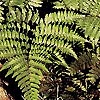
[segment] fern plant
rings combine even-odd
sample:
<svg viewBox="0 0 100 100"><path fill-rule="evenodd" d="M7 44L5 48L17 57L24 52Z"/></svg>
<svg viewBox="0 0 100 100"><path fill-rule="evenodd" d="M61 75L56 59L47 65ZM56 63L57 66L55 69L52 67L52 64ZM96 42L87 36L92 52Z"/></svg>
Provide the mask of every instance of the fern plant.
<svg viewBox="0 0 100 100"><path fill-rule="evenodd" d="M84 29L85 31L85 36L87 39L88 35L91 40L92 43L95 39L96 44L97 42L98 41L100 36L99 31L99 14L100 10L99 8L100 4L99 6L99 1L94 1L88 0L90 1L83 0L85 1L81 0L76 0L78 1L74 0L75 1L71 0L70 1L66 0L60 0L55 2L54 3L55 6L54 7L58 9L60 8L61 9L69 9L70 12L70 9L72 13L73 11L76 15L77 12L77 16L80 15L81 17L80 19L80 16L77 20L76 18L76 22L79 27ZM91 27L90 25L91 23Z"/></svg>
<svg viewBox="0 0 100 100"><path fill-rule="evenodd" d="M41 80L43 76L43 72L48 72L48 71L45 65L49 63L53 63L54 62L60 65L67 67L67 65L61 55L63 53L70 54L77 58L76 54L74 52L69 44L65 44L64 41L64 33L69 33L67 27L64 27L61 31L62 33L63 31L62 38L59 37L60 33L59 35L55 35L58 34L60 32L61 25L56 25L54 24L52 28L51 24L44 22L42 18L41 20L38 15L38 10L34 8L34 1L26 2L27 1L22 1L21 0L20 5L18 1L6 1L1 3L1 25L0 44L0 58L3 59L7 58L7 62L4 64L2 69L0 70L8 69L6 76L12 74L12 78L16 77L16 80L14 81L18 81L18 85L24 94L24 98L27 100L37 100L39 93L39 88L40 80ZM32 24L36 24L34 23L39 24L35 27L32 27ZM52 56L52 55L56 57L57 60L54 60ZM70 32L73 34L74 34L74 32ZM33 3L33 5L30 4ZM31 26L30 24L31 22ZM56 29L56 33L55 31Z"/></svg>
<svg viewBox="0 0 100 100"><path fill-rule="evenodd" d="M68 55L74 58L74 59L78 59L79 53L73 49L78 46L74 44L76 44L76 43L81 46L82 50L83 49L81 53L88 51L95 53L98 58L99 58L100 54L100 46L99 21L99 7L100 9L99 1L93 1L89 0L88 2L81 0L69 0L71 1L65 0L52 1L40 0L20 0L20 2L17 0L2 0L0 3L0 55L0 59L6 59L6 61L3 65L1 71L7 69L7 74L4 76L12 75L12 78L15 78L15 81L17 81L19 86L21 90L24 94L24 99L27 100L37 100L39 95L40 82L43 78L43 76L44 72L45 72L49 73L48 68L49 70L49 65L53 65L53 64L64 67L70 72L73 67L69 67L66 60L66 56ZM52 6L52 11L48 13L45 12L44 17L41 17L40 11L45 3L45 2L51 4ZM91 49L84 44L91 44L93 48ZM84 31L82 34L81 32L77 30L80 29ZM75 25L75 28L73 28L73 25Z"/></svg>

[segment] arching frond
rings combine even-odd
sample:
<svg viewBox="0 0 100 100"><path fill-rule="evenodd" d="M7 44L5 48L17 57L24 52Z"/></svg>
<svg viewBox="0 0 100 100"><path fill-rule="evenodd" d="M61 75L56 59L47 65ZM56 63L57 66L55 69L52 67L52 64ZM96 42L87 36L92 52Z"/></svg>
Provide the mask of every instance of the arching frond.
<svg viewBox="0 0 100 100"><path fill-rule="evenodd" d="M68 22L69 24L74 22L73 21L86 17L83 15L79 15L81 14L76 13L73 11L68 11L65 9L64 11L60 11L48 14L46 14L45 19L45 23L48 24L52 22L53 23L57 23L55 22L62 23L60 22L65 23L67 24Z"/></svg>
<svg viewBox="0 0 100 100"><path fill-rule="evenodd" d="M93 41L94 45L97 45L98 42L100 37L100 32L99 34L100 30L99 31L100 26L99 28L100 23L99 18L95 17L97 18L93 17L92 17L88 16L90 17L86 17L82 19L81 18L78 22L78 26L79 24L85 31L85 36L86 38L89 37L92 43Z"/></svg>
<svg viewBox="0 0 100 100"><path fill-rule="evenodd" d="M61 8L59 9L63 8L63 9L67 8L68 9L79 10L83 13L89 13L91 15L96 16L100 16L99 14L100 12L100 7L99 3L100 3L99 1L97 1L93 0L95 1L89 0L90 1L86 0L73 0L75 1L71 0L61 0L54 2L55 6L53 7L58 9Z"/></svg>

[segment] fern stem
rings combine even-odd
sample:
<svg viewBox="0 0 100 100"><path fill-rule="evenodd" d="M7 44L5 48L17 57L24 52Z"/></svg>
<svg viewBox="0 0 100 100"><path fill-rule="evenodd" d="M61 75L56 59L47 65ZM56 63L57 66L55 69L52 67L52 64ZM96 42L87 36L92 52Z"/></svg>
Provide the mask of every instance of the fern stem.
<svg viewBox="0 0 100 100"><path fill-rule="evenodd" d="M59 100L59 84L57 82L57 100Z"/></svg>

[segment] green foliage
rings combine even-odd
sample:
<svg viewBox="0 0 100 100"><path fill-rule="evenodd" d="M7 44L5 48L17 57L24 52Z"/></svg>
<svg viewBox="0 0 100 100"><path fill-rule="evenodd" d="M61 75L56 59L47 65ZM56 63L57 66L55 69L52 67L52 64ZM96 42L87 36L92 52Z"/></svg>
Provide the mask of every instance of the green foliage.
<svg viewBox="0 0 100 100"><path fill-rule="evenodd" d="M1 71L7 69L6 77L10 75L17 81L20 88L24 95L25 100L38 100L40 84L42 79L45 72L49 73L48 68L49 70L49 65L54 67L54 69L59 69L54 73L61 75L64 71L60 72L60 67L66 67L66 74L71 77L73 86L69 86L65 89L69 91L77 91L75 85L80 87L82 91L87 92L88 88L87 87L87 82L84 86L83 84L87 81L94 83L99 79L100 71L99 65L95 65L100 59L100 23L99 19L100 7L100 2L96 0L93 1L89 0L60 0L56 1L36 0L2 0L0 3L0 55L0 59L7 59L2 68ZM41 11L44 7L45 10L44 4L49 4L47 3L51 4L51 8L52 10L48 13L44 11L43 16L41 16ZM67 60L69 56L77 60L70 65L71 61L69 63ZM84 73L83 70L89 69L88 73ZM79 52L75 49L78 48ZM78 72L78 78L76 76ZM79 57L80 53L82 56ZM97 59L92 59L97 57ZM97 67L90 67L95 66ZM90 46L87 45L92 45ZM99 83L98 86L99 88Z"/></svg>

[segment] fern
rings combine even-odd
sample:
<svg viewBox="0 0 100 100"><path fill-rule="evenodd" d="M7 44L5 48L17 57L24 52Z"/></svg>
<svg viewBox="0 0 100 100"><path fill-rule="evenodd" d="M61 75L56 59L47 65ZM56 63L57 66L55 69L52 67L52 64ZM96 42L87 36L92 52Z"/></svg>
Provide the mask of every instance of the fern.
<svg viewBox="0 0 100 100"><path fill-rule="evenodd" d="M77 13L75 13L72 11L66 11L66 9L63 10L65 11L60 11L48 14L46 14L45 19L45 23L47 23L47 24L51 22L57 22L61 23L59 22L66 23L74 23L72 22L78 19L84 18L84 15L81 15Z"/></svg>
<svg viewBox="0 0 100 100"><path fill-rule="evenodd" d="M35 9L27 3L24 5L23 6L18 4L18 2L7 2L7 6L8 12L5 12L7 18L4 19L6 22L2 24L1 30L0 45L0 58L5 58L9 60L4 64L2 69L0 70L2 71L6 69L8 69L6 76L7 77L8 75L12 75L12 77L15 77L15 81L18 81L18 85L24 94L24 98L27 100L37 100L38 98L39 92L39 88L40 80L41 80L43 76L43 72L48 72L48 69L46 68L46 64L51 63L52 63L53 58L52 55L53 54L60 60L56 60L55 63L67 67L67 65L62 56L60 55L64 53L68 54L72 54L75 58L77 57L76 55L69 44L67 45L64 44L64 39L62 38L60 39L59 35L55 37L53 36L54 32L52 31L53 29L51 28L51 33L53 34L48 33L45 29L42 34L39 28L38 30L38 27L42 28L42 31L44 27L40 25L43 24L47 27L41 20L41 18L39 22L39 16L37 16L38 13L36 9L36 13L31 12ZM31 26L29 24L30 20L33 24L35 22L39 24L36 28L36 31L34 27L32 29ZM33 35L32 36L31 38L29 34ZM16 3L19 6L15 6ZM56 40L55 42L55 38L59 38ZM24 1L20 2L23 3L23 2ZM57 31L56 35L58 33ZM9 3L9 7L8 5ZM34 18L35 16L35 20Z"/></svg>
<svg viewBox="0 0 100 100"><path fill-rule="evenodd" d="M25 28L27 33L30 29L30 25L29 27L28 23L33 16L32 9L26 14L25 12L29 6L23 7L19 9L19 7L13 6L9 6L9 8L8 8L10 12L6 13L7 17L8 15L7 19L5 19L7 23L2 25L1 30L2 30L0 35L0 58L7 58L8 60L4 65L2 69L0 70L8 69L8 71L6 75L6 77L12 74L13 76L11 77L16 77L16 80L14 81L18 81L18 85L24 94L25 99L29 100L30 99L37 100L39 91L39 87L40 81L41 80L43 75L42 74L43 71L48 71L45 66L46 61L48 62L46 63L51 63L49 59L44 58L44 60L43 61L43 56L39 58L38 60L39 56L35 51L34 54L35 54L34 56L32 51L34 49L36 50L39 51L41 50L37 50L37 48L34 48L35 45L36 47L37 45L29 44L30 39L27 34L24 34L23 35ZM22 13L21 11L20 9L22 9ZM31 49L33 49L32 50L28 50ZM31 13L31 17L30 15ZM33 47L31 46L33 45ZM34 22L34 19L33 20Z"/></svg>
<svg viewBox="0 0 100 100"><path fill-rule="evenodd" d="M100 11L99 6L100 8L99 1L94 1L88 0L90 1L86 0L73 0L75 1L71 0L67 1L69 0L59 0L53 3L56 5L54 7L58 9L60 8L61 10L61 8L64 9L66 8L75 10L79 11L78 10L82 12L83 13L88 13L93 16L98 16L99 18L99 13Z"/></svg>
<svg viewBox="0 0 100 100"><path fill-rule="evenodd" d="M49 73L48 68L49 65L53 66L56 70L58 66L65 67L67 75L73 77L72 81L74 85L78 85L82 90L86 92L87 90L86 83L84 86L83 83L85 83L80 81L82 80L73 76L78 74L82 76L83 79L84 73L80 71L82 71L86 69L87 68L91 68L92 63L91 60L93 56L90 54L95 53L98 58L99 58L100 54L100 47L99 18L100 9L99 1L76 0L69 0L47 1L48 4L48 1L52 6L52 10L54 11L45 14L42 18L40 12L43 6L42 4L46 2L46 1L42 0L20 0L20 2L17 0L9 0L5 1L2 0L0 4L0 31L1 29L0 36L0 59L7 59L7 60L4 64L1 70L2 71L7 69L7 74L5 75L6 77L10 75L18 82L18 85L23 93L24 93L24 98L27 100L37 100L39 95L39 93L40 83L43 77L44 72L45 72ZM90 77L86 79L90 81L91 81L91 77L89 76L94 76L94 78L91 82L96 82L96 80L100 78L99 77L100 72L96 70L100 69L99 68L89 70L88 74L85 76ZM77 60L69 67L66 60L66 56L70 56ZM78 44L81 46L82 50L81 54L84 53L83 55L79 57L80 53L76 54L75 47L77 48L78 47L74 44ZM85 43L87 43L91 44L93 48L92 50L87 47L87 49ZM61 71L58 70L54 73L61 75ZM83 36L82 34L79 29L83 30ZM74 86L69 88L75 90ZM73 30L73 26L74 24L75 28ZM88 52L86 51L90 52L89 54L84 52ZM94 72L97 71L97 73ZM52 65L54 64L55 66ZM68 90L68 86L67 89Z"/></svg>
<svg viewBox="0 0 100 100"><path fill-rule="evenodd" d="M67 85L66 90L72 92L72 93L76 93L78 94L78 98L83 97L86 99L91 98L93 98L89 96L92 94L94 95L96 94L91 93L92 89L95 91L95 90L98 91L99 91L98 89L100 88L99 81L100 72L99 67L99 61L97 57L95 56L97 55L91 55L91 53L86 53L88 54L82 54L79 58L79 59L74 62L70 65L69 72L69 74L67 70L66 72L64 76L64 77L68 77L69 76L71 82L66 84ZM95 86L95 89L92 88L94 88ZM81 93L83 94L80 94Z"/></svg>

